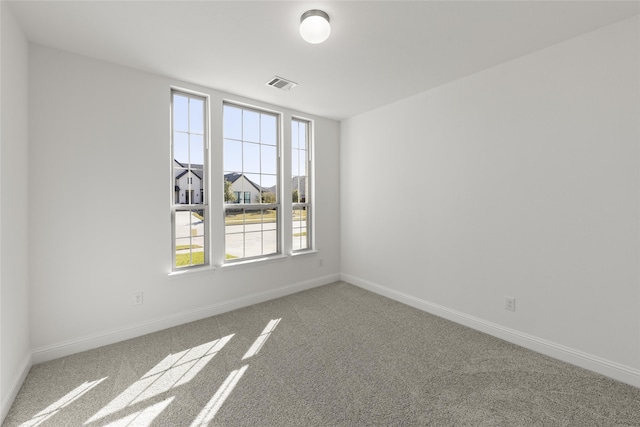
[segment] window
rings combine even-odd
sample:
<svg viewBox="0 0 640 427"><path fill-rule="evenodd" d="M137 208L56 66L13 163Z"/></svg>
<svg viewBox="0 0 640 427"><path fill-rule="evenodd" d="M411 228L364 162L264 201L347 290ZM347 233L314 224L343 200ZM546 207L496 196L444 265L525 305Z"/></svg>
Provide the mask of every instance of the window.
<svg viewBox="0 0 640 427"><path fill-rule="evenodd" d="M233 193L236 195L235 196L235 200L234 203L241 203L246 204L251 203L251 192L244 192L237 191Z"/></svg>
<svg viewBox="0 0 640 427"><path fill-rule="evenodd" d="M206 191L207 128L206 97L172 91L171 104L171 149L173 162L172 171L174 196L172 206L172 236L173 270L208 264L208 226L209 210L205 199Z"/></svg>
<svg viewBox="0 0 640 427"><path fill-rule="evenodd" d="M310 146L310 122L293 118L292 123L292 138L292 150L291 154L292 164L292 200L293 204L292 229L292 248L294 252L299 251L307 250L311 248L311 233L310 174L311 165Z"/></svg>
<svg viewBox="0 0 640 427"><path fill-rule="evenodd" d="M225 181L225 260L244 259L280 253L280 247L278 227L280 222L279 183L279 154L278 150L279 134L279 118L277 114L226 103L223 109L223 130L224 148L223 165ZM234 192L235 201L229 200L227 188Z"/></svg>

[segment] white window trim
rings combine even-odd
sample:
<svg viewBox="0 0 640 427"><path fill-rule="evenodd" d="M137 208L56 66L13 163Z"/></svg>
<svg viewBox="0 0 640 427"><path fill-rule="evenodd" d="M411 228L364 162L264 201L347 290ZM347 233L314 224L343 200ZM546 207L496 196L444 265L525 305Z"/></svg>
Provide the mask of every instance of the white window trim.
<svg viewBox="0 0 640 427"><path fill-rule="evenodd" d="M170 120L171 160L170 186L171 216L171 267L167 277L171 280L188 277L215 274L216 270L222 272L253 267L273 262L283 262L289 259L300 259L320 253L316 245L315 142L316 133L314 120L303 116L263 106L258 106L227 98L213 99L217 103L212 110L210 95L180 87L170 86L170 101L172 105L174 92L205 99L205 149L203 166L205 190L203 196L205 204L191 205L177 205L183 208L206 209L205 234L205 264L180 267L175 267L175 202L173 168L173 120ZM225 105L276 115L278 129L277 142L277 178L278 186L277 245L277 253L229 260L225 260L225 208L238 208L238 204L226 204L215 187L218 174L222 174L224 168L223 149L224 145L223 126ZM305 203L293 203L289 194L288 198L283 197L287 189L291 190L291 183L286 184L287 180L292 181L293 172L290 165L293 153L292 146L291 123L295 120L302 121L308 124L307 147L308 155L307 166L308 194ZM308 208L308 214L311 220L307 228L309 248L293 250L293 218L291 214L287 215L285 211L306 204ZM253 204L239 204L244 208L252 207L266 209L271 205ZM211 127L215 126L216 145L213 151ZM218 199L221 199L222 209L217 209ZM219 149L218 143L222 145Z"/></svg>

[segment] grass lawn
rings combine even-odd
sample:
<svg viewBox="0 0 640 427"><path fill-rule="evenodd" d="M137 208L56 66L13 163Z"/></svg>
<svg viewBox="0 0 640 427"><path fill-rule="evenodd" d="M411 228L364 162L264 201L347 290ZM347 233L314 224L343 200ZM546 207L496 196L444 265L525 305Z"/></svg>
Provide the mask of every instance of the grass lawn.
<svg viewBox="0 0 640 427"><path fill-rule="evenodd" d="M305 210L294 209L293 212L293 219L296 220L306 220L307 216L307 211Z"/></svg>
<svg viewBox="0 0 640 427"><path fill-rule="evenodd" d="M225 218L225 225L237 225L245 223L247 224L254 223L271 223L276 222L276 210L266 210L263 215L260 211L253 211L235 214L227 214ZM293 211L293 220L306 220L307 214L307 210L296 210Z"/></svg>
<svg viewBox="0 0 640 427"><path fill-rule="evenodd" d="M225 225L232 225L256 223L271 223L276 222L276 210L267 210L263 213L260 211L254 211L235 214L227 214L225 217Z"/></svg>
<svg viewBox="0 0 640 427"><path fill-rule="evenodd" d="M200 252L193 252L192 257L191 264L190 261L190 254L188 253L176 254L176 267L186 266L191 265L199 265L204 264L204 251Z"/></svg>
<svg viewBox="0 0 640 427"><path fill-rule="evenodd" d="M176 254L176 267L179 267L191 265L199 265L204 264L204 252L203 251L199 252L192 252L192 262L190 265L190 254L186 253ZM237 258L238 257L229 254L225 254L225 258L228 260ZM189 249L189 245L184 245L183 246L179 246L175 249ZM195 245L192 247L201 247L196 245Z"/></svg>

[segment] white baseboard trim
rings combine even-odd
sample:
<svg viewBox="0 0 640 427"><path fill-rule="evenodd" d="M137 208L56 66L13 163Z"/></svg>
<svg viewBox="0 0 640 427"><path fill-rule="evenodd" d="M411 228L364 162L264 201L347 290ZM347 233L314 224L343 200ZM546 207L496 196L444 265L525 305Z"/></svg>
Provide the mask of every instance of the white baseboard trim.
<svg viewBox="0 0 640 427"><path fill-rule="evenodd" d="M8 394L2 401L0 405L0 424L2 424L10 409L19 391L31 368L33 364L32 361L32 355L29 351L24 357L23 361L17 371Z"/></svg>
<svg viewBox="0 0 640 427"><path fill-rule="evenodd" d="M543 339L515 330L436 304L421 299L351 275L342 273L341 280L421 310L455 322L551 357L634 386L640 388L640 370Z"/></svg>
<svg viewBox="0 0 640 427"><path fill-rule="evenodd" d="M36 364L122 341L201 319L277 298L340 280L340 275L337 273L254 294L167 316L143 322L123 328L108 331L98 334L38 348L32 351L32 363Z"/></svg>

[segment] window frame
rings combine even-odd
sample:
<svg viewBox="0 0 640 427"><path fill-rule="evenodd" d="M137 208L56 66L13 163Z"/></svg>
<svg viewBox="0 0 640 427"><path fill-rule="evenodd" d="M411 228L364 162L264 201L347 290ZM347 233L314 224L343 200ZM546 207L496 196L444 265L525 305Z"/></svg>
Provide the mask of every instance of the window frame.
<svg viewBox="0 0 640 427"><path fill-rule="evenodd" d="M275 117L276 129L275 141L276 153L276 203L248 203L226 202L222 196L222 224L224 232L221 240L224 254L222 265L227 266L260 260L283 257L282 227L283 223L283 203L282 196L283 192L282 177L283 116L281 112L237 102L230 100L222 100L222 165L223 175L230 172L236 172L244 176L244 165L241 171L230 171L225 168L225 141L229 138L225 138L225 128L224 123L225 107L230 107ZM276 251L271 253L227 259L227 210L240 210L268 210L275 209L276 213ZM260 196L264 187L259 182ZM251 141L232 139L236 141L256 143ZM246 243L243 243L243 253L246 253ZM246 229L241 235L246 236ZM262 141L256 144L263 145Z"/></svg>
<svg viewBox="0 0 640 427"><path fill-rule="evenodd" d="M211 266L210 233L210 224L211 220L209 203L210 185L209 153L210 149L210 98L207 94L175 87L170 87L170 118L169 122L170 136L171 186L170 208L171 214L171 273L183 272L189 270ZM200 99L203 103L203 154L202 174L200 192L200 203L179 203L179 193L176 201L176 184L175 164L177 160L175 159L174 102L175 94L190 99ZM176 266L176 216L179 211L199 211L203 210L203 263L180 266ZM185 190L194 193L192 178L188 176L189 188ZM190 261L193 261L193 248L190 247ZM189 162L189 166L185 169L189 175L192 163ZM191 128L186 133L191 134ZM185 198L185 201L193 201Z"/></svg>
<svg viewBox="0 0 640 427"><path fill-rule="evenodd" d="M293 254L297 254L314 251L315 246L314 231L314 206L313 179L314 163L313 146L314 124L312 120L293 115L291 119L292 132L291 139L291 157L292 163L294 150L293 143L293 123L297 122L306 124L306 136L305 140L306 144L305 148L307 155L305 167L306 173L306 187L305 202L292 202L291 235L291 249ZM306 238L307 245L298 249L294 249L295 230L294 226L295 220L292 213L298 208L306 208ZM290 178L292 183L294 178L292 169Z"/></svg>

